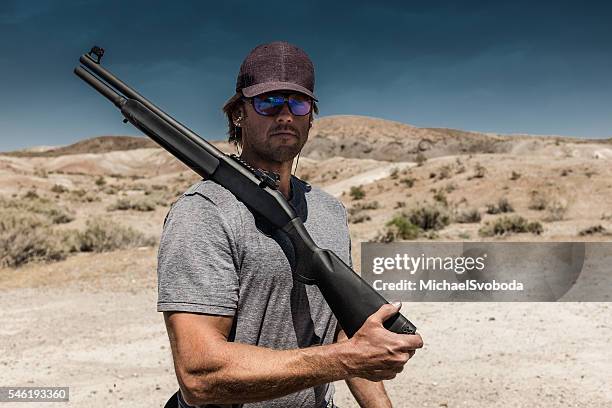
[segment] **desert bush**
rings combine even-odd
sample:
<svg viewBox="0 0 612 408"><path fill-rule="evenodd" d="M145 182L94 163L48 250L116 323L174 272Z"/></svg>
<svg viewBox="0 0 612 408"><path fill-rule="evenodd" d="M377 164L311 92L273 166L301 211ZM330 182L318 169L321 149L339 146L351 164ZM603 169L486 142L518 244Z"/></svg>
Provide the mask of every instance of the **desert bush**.
<svg viewBox="0 0 612 408"><path fill-rule="evenodd" d="M471 178L482 178L485 176L486 172L486 168L479 163L476 163L475 167L474 168L474 173Z"/></svg>
<svg viewBox="0 0 612 408"><path fill-rule="evenodd" d="M426 156L420 152L416 155L415 159L417 166L421 167L427 160Z"/></svg>
<svg viewBox="0 0 612 408"><path fill-rule="evenodd" d="M394 207L394 209L400 208L404 208L406 206L406 202L404 201L397 201Z"/></svg>
<svg viewBox="0 0 612 408"><path fill-rule="evenodd" d="M376 209L380 208L380 205L378 201L371 201L369 202L364 202L358 203L349 208L348 211L349 214L355 214L363 210L369 210Z"/></svg>
<svg viewBox="0 0 612 408"><path fill-rule="evenodd" d="M354 214L350 214L348 218L349 223L356 224L371 220L371 218L369 215L361 213L356 213Z"/></svg>
<svg viewBox="0 0 612 408"><path fill-rule="evenodd" d="M397 179L399 174L399 169L396 167L395 167L391 170L390 177L392 179Z"/></svg>
<svg viewBox="0 0 612 408"><path fill-rule="evenodd" d="M132 203L132 209L137 211L141 211L145 212L150 211L154 211L156 207L156 202L152 200L148 199L142 199L136 201Z"/></svg>
<svg viewBox="0 0 612 408"><path fill-rule="evenodd" d="M38 193L37 193L36 189L31 189L24 194L23 198L26 199L38 199L39 197Z"/></svg>
<svg viewBox="0 0 612 408"><path fill-rule="evenodd" d="M487 208L486 212L489 214L493 214L506 213L513 212L514 210L513 206L510 203L507 198L503 197L499 199L497 204L487 204Z"/></svg>
<svg viewBox="0 0 612 408"><path fill-rule="evenodd" d="M107 211L117 211L117 210L121 211L130 210L131 208L131 202L127 199L122 199L124 198L120 199L119 199L114 203L107 207Z"/></svg>
<svg viewBox="0 0 612 408"><path fill-rule="evenodd" d="M533 189L530 193L530 200L528 206L529 209L540 211L546 209L548 203L548 199L546 195L541 192Z"/></svg>
<svg viewBox="0 0 612 408"><path fill-rule="evenodd" d="M100 176L96 179L95 184L100 187L106 185L106 181L104 177L102 176Z"/></svg>
<svg viewBox="0 0 612 408"><path fill-rule="evenodd" d="M581 236L593 235L598 234L606 234L607 236L607 230L601 225L594 225L580 231L578 235Z"/></svg>
<svg viewBox="0 0 612 408"><path fill-rule="evenodd" d="M114 203L107 207L107 211L124 211L128 210L143 211L143 212L150 211L154 211L156 207L156 202L149 198L143 198L136 200L130 200L125 198L121 198Z"/></svg>
<svg viewBox="0 0 612 408"><path fill-rule="evenodd" d="M442 189L438 189L440 190L434 190L433 199L437 202L444 206L448 206L448 201L444 190Z"/></svg>
<svg viewBox="0 0 612 408"><path fill-rule="evenodd" d="M68 188L60 184L53 184L55 185L51 188L51 192L58 194L61 194L69 191Z"/></svg>
<svg viewBox="0 0 612 408"><path fill-rule="evenodd" d="M350 190L350 195L353 200L359 200L364 198L366 194L362 186L352 186Z"/></svg>
<svg viewBox="0 0 612 408"><path fill-rule="evenodd" d="M547 204L546 208L547 214L544 219L545 221L549 222L560 221L564 219L568 209L568 205L567 201L559 199L554 199Z"/></svg>
<svg viewBox="0 0 612 408"><path fill-rule="evenodd" d="M374 239L379 242L386 242L386 243L395 241L399 239L404 240L412 240L417 239L421 231L420 228L409 221L404 214L398 214L391 219L386 225L386 229Z"/></svg>
<svg viewBox="0 0 612 408"><path fill-rule="evenodd" d="M486 222L484 226L479 231L479 236L488 237L498 235L508 235L514 233L523 233L530 232L538 235L543 232L543 226L538 222L531 222L520 216L517 215L513 216L506 216L499 218L492 222Z"/></svg>
<svg viewBox="0 0 612 408"><path fill-rule="evenodd" d="M409 210L406 216L408 221L418 227L425 231L430 230L437 230L443 228L450 223L450 218L445 208L443 208L439 205L434 205L427 203L423 203L416 206Z"/></svg>
<svg viewBox="0 0 612 408"><path fill-rule="evenodd" d="M155 239L150 237L148 238L141 233L129 227L124 226L103 218L96 218L87 221L85 230L77 233L77 244L80 251L87 252L103 252L134 247L151 246L155 244Z"/></svg>
<svg viewBox="0 0 612 408"><path fill-rule="evenodd" d="M36 195L35 198L8 200L0 197L0 208L5 209L14 209L26 213L33 213L38 214L53 224L61 224L70 222L74 219L74 215L67 209L56 204L52 201L46 198L41 198Z"/></svg>
<svg viewBox="0 0 612 408"><path fill-rule="evenodd" d="M457 184L452 182L450 183L449 183L444 187L444 191L447 193L450 193L456 190L457 188Z"/></svg>
<svg viewBox="0 0 612 408"><path fill-rule="evenodd" d="M15 208L2 210L2 215L0 219L0 267L17 267L32 261L47 261L64 259L67 253L62 244L62 235L52 233L49 222L39 215L25 212Z"/></svg>
<svg viewBox="0 0 612 408"><path fill-rule="evenodd" d="M481 214L477 209L473 208L472 209L468 209L460 212L456 214L454 218L455 222L460 223L479 223L481 220Z"/></svg>
<svg viewBox="0 0 612 408"><path fill-rule="evenodd" d="M510 180L514 181L519 179L521 176L521 174L515 171L512 171L511 175Z"/></svg>
<svg viewBox="0 0 612 408"><path fill-rule="evenodd" d="M400 182L404 184L405 186L409 188L413 187L416 180L414 177L405 177L401 179L400 178Z"/></svg>
<svg viewBox="0 0 612 408"><path fill-rule="evenodd" d="M100 201L101 199L98 194L92 193L82 189L71 190L68 198L71 202L84 203L88 203L96 201Z"/></svg>
<svg viewBox="0 0 612 408"><path fill-rule="evenodd" d="M443 180L441 179L446 179L451 177L451 172L452 168L451 165L445 165L441 167L440 166L438 173L438 179Z"/></svg>
<svg viewBox="0 0 612 408"><path fill-rule="evenodd" d="M37 167L34 171L34 175L37 177L44 178L48 178L48 173L46 169L38 168Z"/></svg>

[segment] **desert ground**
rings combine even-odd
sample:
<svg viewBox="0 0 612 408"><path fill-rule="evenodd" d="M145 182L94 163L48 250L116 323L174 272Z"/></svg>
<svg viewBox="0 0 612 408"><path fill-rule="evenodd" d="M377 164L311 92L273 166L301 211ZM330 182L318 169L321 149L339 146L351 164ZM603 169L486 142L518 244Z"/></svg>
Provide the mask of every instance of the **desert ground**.
<svg viewBox="0 0 612 408"><path fill-rule="evenodd" d="M70 386L70 406L161 406L177 388L162 315L156 312L156 248L164 218L172 202L198 177L146 138L100 137L57 148L36 148L0 154L0 311L0 386ZM348 209L355 269L360 270L360 242L415 240L464 241L612 241L612 140L590 140L554 136L502 135L443 129L425 129L374 118L340 116L317 119L300 161L297 175L338 197ZM402 312L417 324L426 344L387 387L395 407L612 407L612 331L609 302L559 302L555 303L404 303ZM344 383L338 382L336 403L342 407L357 407ZM233 153L233 147L218 141L218 148ZM411 228L403 229L397 219L408 220ZM430 222L424 223L418 214L427 214ZM23 402L3 405L23 407Z"/></svg>

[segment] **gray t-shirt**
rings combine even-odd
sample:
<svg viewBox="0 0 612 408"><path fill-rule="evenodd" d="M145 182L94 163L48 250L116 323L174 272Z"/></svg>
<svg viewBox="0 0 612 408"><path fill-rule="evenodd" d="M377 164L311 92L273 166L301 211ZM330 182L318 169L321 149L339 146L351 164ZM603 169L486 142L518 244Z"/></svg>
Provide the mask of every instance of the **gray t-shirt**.
<svg viewBox="0 0 612 408"><path fill-rule="evenodd" d="M158 254L158 311L177 311L234 316L234 322L229 340L237 342L276 349L294 349L332 343L337 321L317 287L303 284L293 280L289 262L280 245L288 245L287 241L269 234L269 229L225 188L211 181L201 181L195 184L174 203L165 221ZM350 266L350 239L345 208L339 201L330 195L292 176L291 183L292 194L290 201L317 245L333 251ZM333 384L322 385L266 402L244 404L244 408L305 407L322 407L334 394Z"/></svg>

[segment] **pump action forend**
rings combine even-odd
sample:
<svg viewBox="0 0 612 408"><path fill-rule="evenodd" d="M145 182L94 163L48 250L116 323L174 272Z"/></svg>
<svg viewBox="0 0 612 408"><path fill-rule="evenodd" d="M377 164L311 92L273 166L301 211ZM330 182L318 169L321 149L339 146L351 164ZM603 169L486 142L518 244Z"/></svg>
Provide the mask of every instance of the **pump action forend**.
<svg viewBox="0 0 612 408"><path fill-rule="evenodd" d="M360 328L367 318L387 302L379 293L370 286L332 251L320 248L314 242L292 207L279 190L275 175L260 169L253 168L236 156L225 154L161 110L120 80L100 65L104 50L94 46L90 52L80 57L80 65L75 68L74 73L117 106L125 118L124 123L128 121L201 176L217 183L227 189L255 215L262 218L279 232L288 235L293 247L296 262L291 265L294 278L302 283L317 285L346 334L350 337ZM414 334L417 328L401 314L397 313L385 322L384 327L396 333Z"/></svg>

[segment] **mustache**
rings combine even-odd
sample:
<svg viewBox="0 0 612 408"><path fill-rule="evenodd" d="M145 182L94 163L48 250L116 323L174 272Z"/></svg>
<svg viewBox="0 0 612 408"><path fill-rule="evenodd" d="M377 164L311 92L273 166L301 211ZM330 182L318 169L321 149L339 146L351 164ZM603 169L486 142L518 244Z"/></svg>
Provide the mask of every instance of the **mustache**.
<svg viewBox="0 0 612 408"><path fill-rule="evenodd" d="M294 127L291 125L281 125L283 126L278 126L272 129L269 133L270 134L280 133L287 132L296 134L297 136L301 136L301 134L298 129Z"/></svg>

